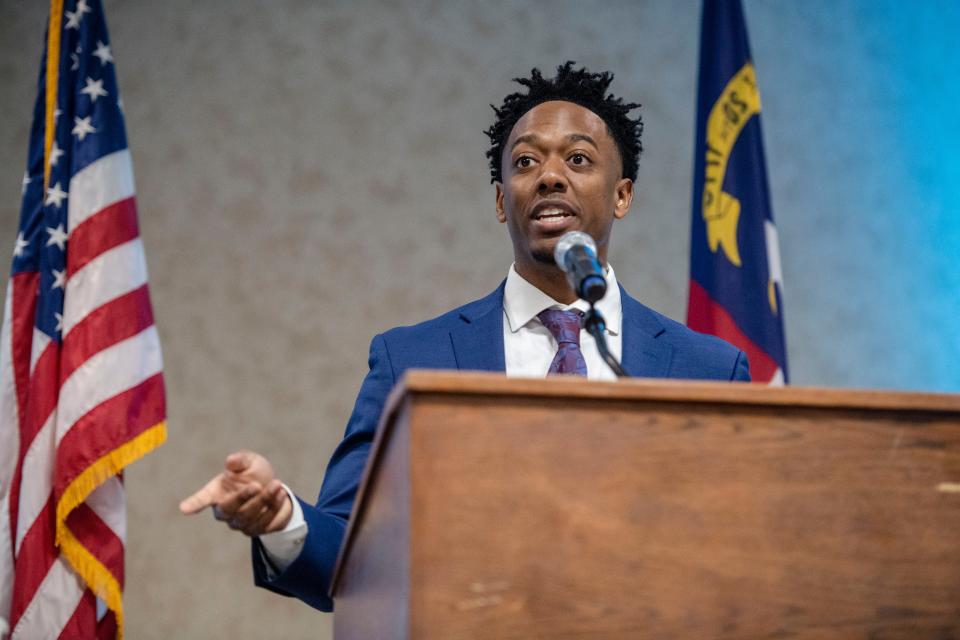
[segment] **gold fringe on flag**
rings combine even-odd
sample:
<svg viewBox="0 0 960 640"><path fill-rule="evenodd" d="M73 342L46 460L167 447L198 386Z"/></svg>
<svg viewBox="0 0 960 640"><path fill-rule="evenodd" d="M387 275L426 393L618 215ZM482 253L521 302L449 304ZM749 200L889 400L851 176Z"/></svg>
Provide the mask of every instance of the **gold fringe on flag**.
<svg viewBox="0 0 960 640"><path fill-rule="evenodd" d="M66 517L99 486L109 478L119 473L127 466L164 443L167 436L165 421L145 430L129 441L112 450L97 460L76 477L65 489L57 502L56 513L56 542L62 554L76 572L99 598L115 613L119 640L123 638L123 621L122 590L115 576L77 540L66 524Z"/></svg>
<svg viewBox="0 0 960 640"><path fill-rule="evenodd" d="M51 0L50 16L48 26L45 91L44 166L44 190L49 186L50 166L49 159L55 135L55 112L57 108L57 92L59 76L59 70L62 16L63 12L63 0Z"/></svg>

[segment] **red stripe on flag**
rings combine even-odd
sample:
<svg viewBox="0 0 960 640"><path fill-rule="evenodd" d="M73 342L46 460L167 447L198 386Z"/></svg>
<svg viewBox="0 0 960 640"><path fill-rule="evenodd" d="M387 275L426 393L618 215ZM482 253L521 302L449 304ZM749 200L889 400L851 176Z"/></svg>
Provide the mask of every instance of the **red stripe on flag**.
<svg viewBox="0 0 960 640"><path fill-rule="evenodd" d="M10 485L10 513L11 531L16 532L18 528L20 493L24 457L45 422L56 407L59 387L56 381L58 361L58 345L51 341L37 361L33 376L28 378L26 385L28 395L25 407L19 417L20 427L20 449L16 465L13 472ZM33 329L32 324L30 328L31 342ZM28 365L29 370L29 353L27 353Z"/></svg>
<svg viewBox="0 0 960 640"><path fill-rule="evenodd" d="M111 610L108 610L102 620L98 623L96 635L96 640L115 640L118 631L116 617L115 613Z"/></svg>
<svg viewBox="0 0 960 640"><path fill-rule="evenodd" d="M58 500L66 488L78 475L103 456L147 429L163 421L165 414L165 394L162 373L157 373L136 386L101 403L77 420L62 439L59 445L54 480L54 493Z"/></svg>
<svg viewBox="0 0 960 640"><path fill-rule="evenodd" d="M57 639L70 640L82 638L91 638L95 637L96 629L97 625L96 620L96 600L94 595L88 588L84 593L75 611L60 633Z"/></svg>
<svg viewBox="0 0 960 640"><path fill-rule="evenodd" d="M102 350L139 333L153 324L153 316L149 298L148 285L144 285L109 302L95 310L82 319L66 336L62 346L60 372L61 385L73 372L89 358Z"/></svg>
<svg viewBox="0 0 960 640"><path fill-rule="evenodd" d="M39 276L38 272L25 272L14 275L11 279L12 298L11 311L12 316L11 347L19 417L22 425L26 411L33 335Z"/></svg>
<svg viewBox="0 0 960 640"><path fill-rule="evenodd" d="M11 630L15 628L21 616L58 556L58 552L54 544L55 536L54 517L55 509L51 494L46 504L32 524L23 540L19 553L16 557L14 581L9 623Z"/></svg>
<svg viewBox="0 0 960 640"><path fill-rule="evenodd" d="M57 371L59 366L58 357L58 343L51 341L37 360L33 374L29 381L28 388L29 396L25 413L21 415L20 423L21 447L21 456L26 453L37 434L56 407L58 398L59 388Z"/></svg>
<svg viewBox="0 0 960 640"><path fill-rule="evenodd" d="M752 382L770 383L778 367L777 363L764 351L742 332L726 309L710 298L705 289L691 278L688 314L688 326L693 330L717 336L733 344L746 353L748 357Z"/></svg>
<svg viewBox="0 0 960 640"><path fill-rule="evenodd" d="M12 276L10 290L11 294L11 361L17 405L20 451L11 478L8 518L12 540L17 532L20 487L23 453L27 450L24 445L27 408L29 396L30 369L37 291L39 276L37 272L24 272Z"/></svg>
<svg viewBox="0 0 960 640"><path fill-rule="evenodd" d="M74 229L70 230L69 243L69 251L67 257L67 278L71 276L92 260L108 250L136 238L139 234L135 198L132 196L108 206L85 220Z"/></svg>
<svg viewBox="0 0 960 640"><path fill-rule="evenodd" d="M67 517L66 525L81 544L107 568L117 581L122 589L124 582L123 543L109 526L85 503L81 503Z"/></svg>

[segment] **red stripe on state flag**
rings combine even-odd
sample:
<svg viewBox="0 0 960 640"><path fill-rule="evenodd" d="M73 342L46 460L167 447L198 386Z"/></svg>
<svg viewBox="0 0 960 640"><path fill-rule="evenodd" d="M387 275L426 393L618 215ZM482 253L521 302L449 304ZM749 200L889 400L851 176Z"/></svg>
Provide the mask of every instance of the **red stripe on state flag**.
<svg viewBox="0 0 960 640"><path fill-rule="evenodd" d="M139 233L135 197L130 197L112 204L85 220L70 231L69 242L70 249L67 255L67 278L71 276L91 261L106 251L138 237Z"/></svg>
<svg viewBox="0 0 960 640"><path fill-rule="evenodd" d="M58 499L73 480L95 462L124 443L129 441L142 432L162 422L165 417L165 394L162 373L157 373L135 386L101 403L77 420L60 441L54 483L54 492Z"/></svg>
<svg viewBox="0 0 960 640"><path fill-rule="evenodd" d="M54 521L55 507L51 495L46 504L25 535L19 553L16 558L13 593L9 621L11 630L15 628L24 611L34 596L58 556L58 551L54 545L55 535Z"/></svg>
<svg viewBox="0 0 960 640"><path fill-rule="evenodd" d="M688 318L688 326L695 331L712 334L730 342L746 353L749 361L752 382L768 383L774 376L778 368L777 363L764 351L742 332L726 309L710 298L705 289L691 278Z"/></svg>
<svg viewBox="0 0 960 640"><path fill-rule="evenodd" d="M113 576L122 589L124 582L123 543L113 530L85 503L81 503L67 517L66 525L78 540Z"/></svg>
<svg viewBox="0 0 960 640"><path fill-rule="evenodd" d="M149 298L148 286L144 284L136 289L113 300L90 313L74 326L64 339L61 354L60 374L61 384L80 366L93 355L123 340L134 336L153 324L153 316Z"/></svg>

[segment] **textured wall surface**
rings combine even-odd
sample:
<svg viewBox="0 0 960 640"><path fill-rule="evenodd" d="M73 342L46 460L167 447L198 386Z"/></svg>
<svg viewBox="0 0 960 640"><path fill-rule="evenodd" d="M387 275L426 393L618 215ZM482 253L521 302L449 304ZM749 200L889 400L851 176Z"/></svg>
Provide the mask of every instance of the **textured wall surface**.
<svg viewBox="0 0 960 640"><path fill-rule="evenodd" d="M432 316L494 288L511 261L506 229L496 223L484 152L491 104L513 89L510 78L569 59L617 72L614 91L644 103L645 144L633 212L615 228L611 259L627 289L650 305L680 320L685 312L699 6L696 0L599 2L371 2L114 0L106 5L137 179L138 200L157 321L163 341L169 397L170 442L128 471L129 539L126 604L131 638L328 638L333 618L251 586L246 541L204 517L181 518L176 502L218 470L226 453L242 446L257 449L272 459L281 477L308 499L316 495L327 458L340 436L366 365L368 341L377 331ZM960 391L960 268L960 167L957 2L749 2L745 6L764 105L764 133L783 261L788 352L795 384ZM47 3L0 0L0 247L13 247L20 187Z"/></svg>

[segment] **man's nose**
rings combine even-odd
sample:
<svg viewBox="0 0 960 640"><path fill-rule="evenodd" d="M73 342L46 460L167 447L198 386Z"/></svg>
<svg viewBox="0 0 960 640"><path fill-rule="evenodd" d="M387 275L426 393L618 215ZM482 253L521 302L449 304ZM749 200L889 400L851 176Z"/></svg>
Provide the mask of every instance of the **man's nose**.
<svg viewBox="0 0 960 640"><path fill-rule="evenodd" d="M541 195L558 192L564 192L567 187L567 180L564 170L565 166L561 158L551 158L542 165L542 171L539 177L538 188L538 193Z"/></svg>

